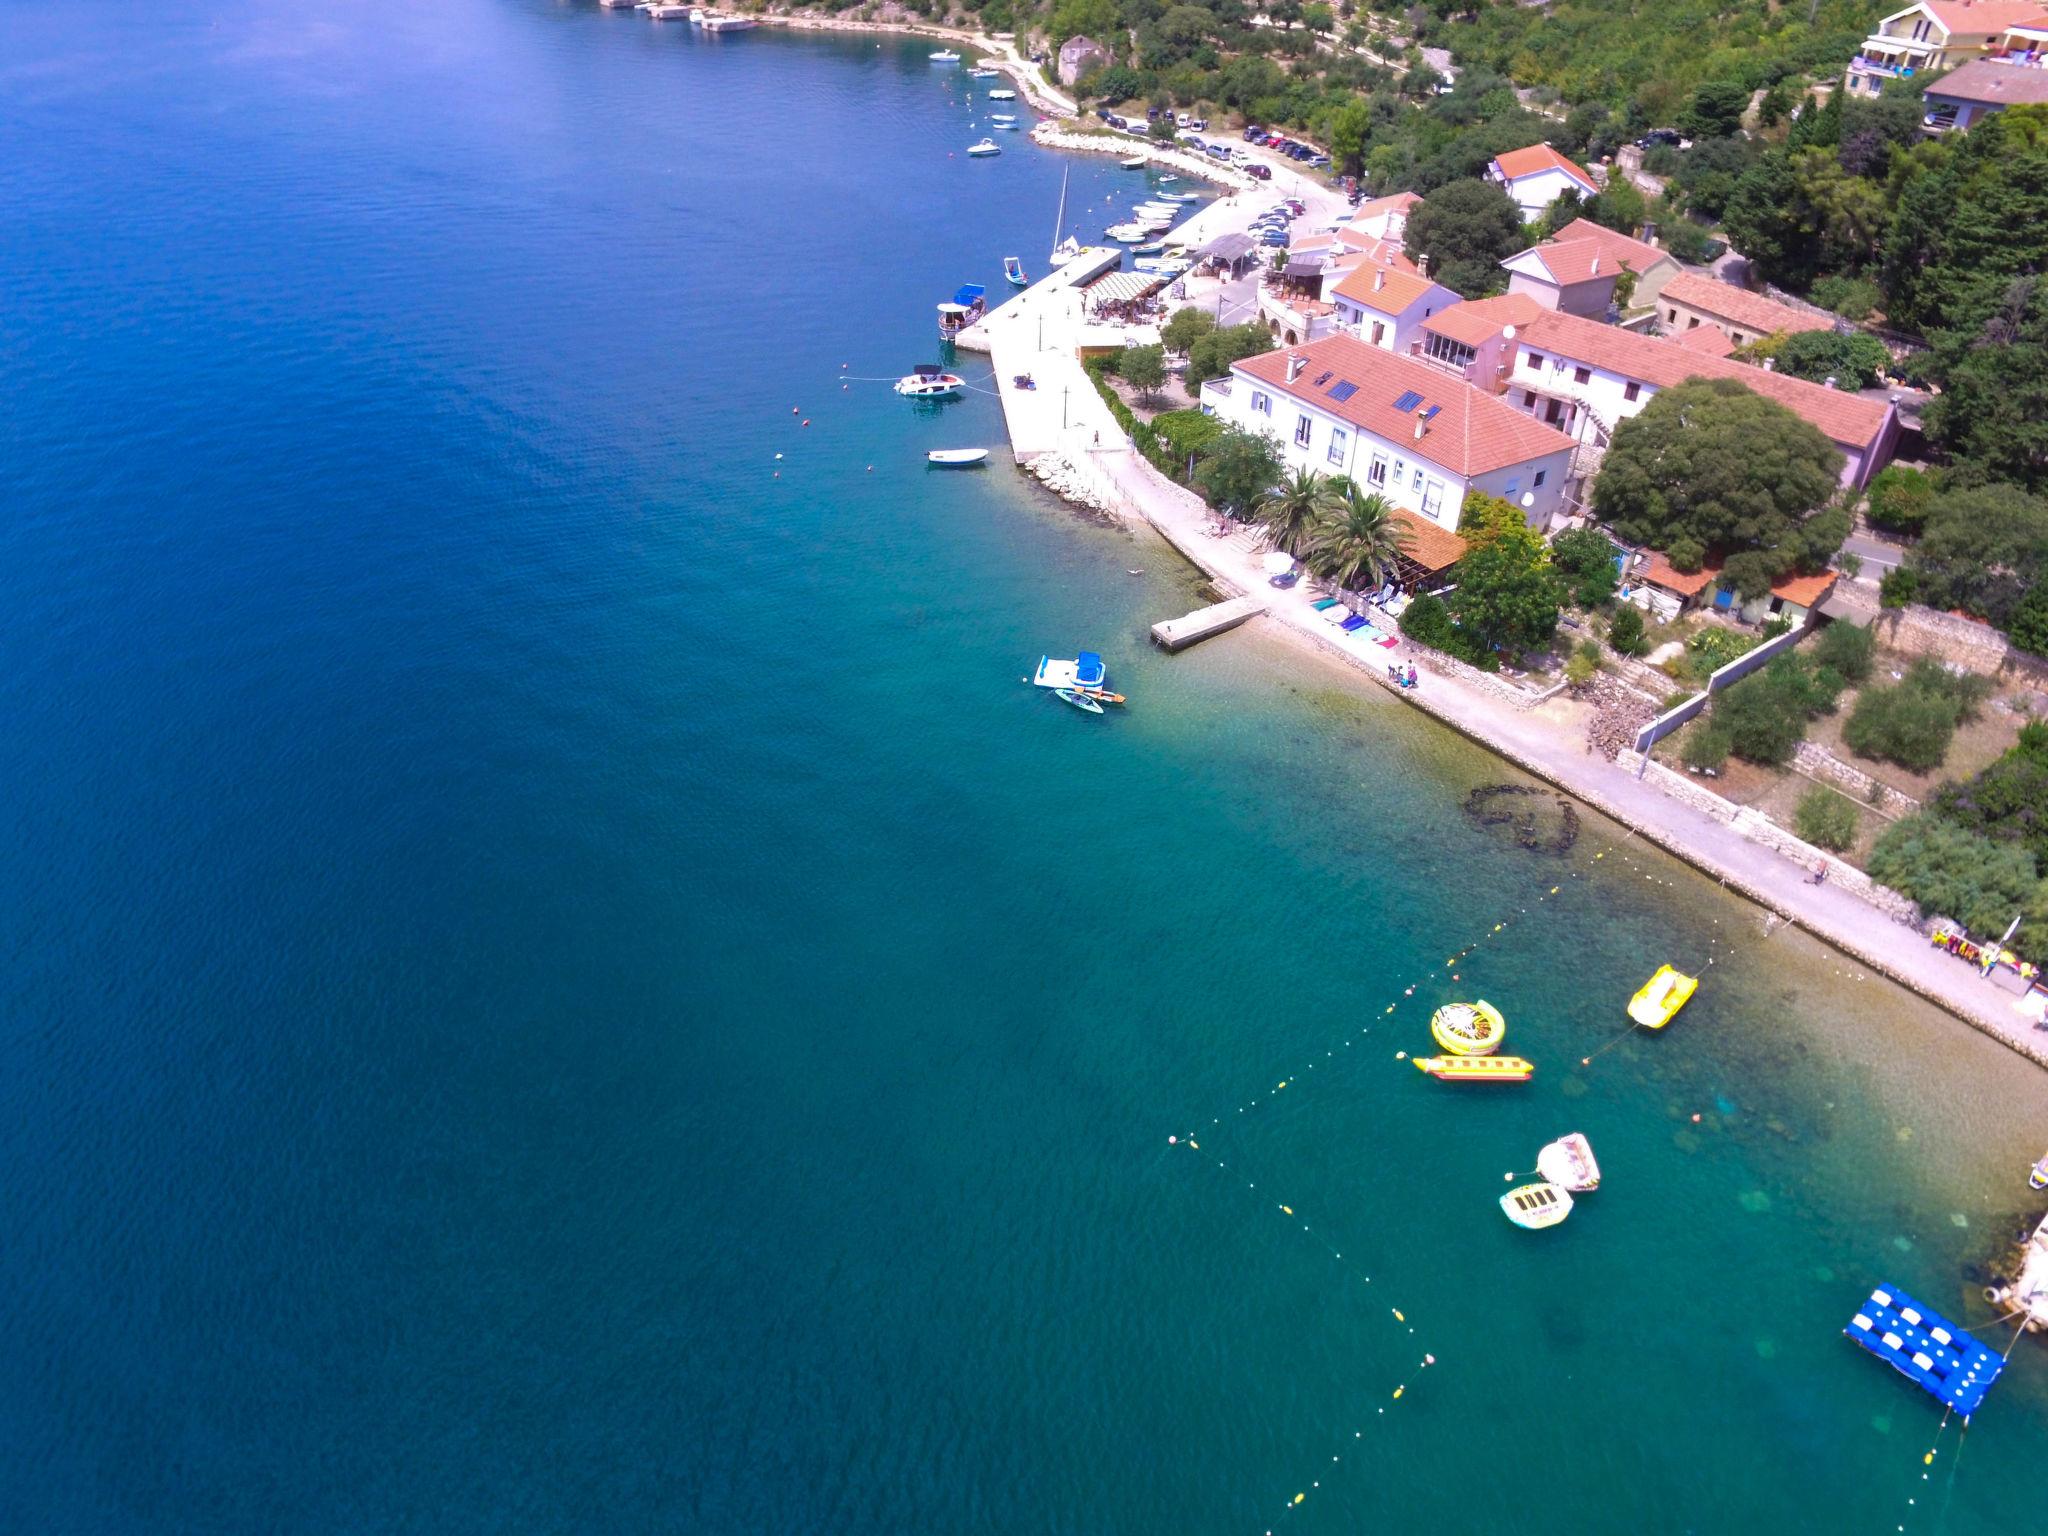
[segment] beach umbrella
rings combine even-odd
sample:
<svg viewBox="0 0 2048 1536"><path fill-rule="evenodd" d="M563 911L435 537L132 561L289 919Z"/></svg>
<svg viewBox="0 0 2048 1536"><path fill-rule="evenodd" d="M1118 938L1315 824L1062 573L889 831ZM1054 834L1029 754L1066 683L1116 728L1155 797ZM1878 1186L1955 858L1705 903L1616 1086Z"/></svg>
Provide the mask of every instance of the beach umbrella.
<svg viewBox="0 0 2048 1536"><path fill-rule="evenodd" d="M1263 559L1263 567L1269 575L1277 576L1286 575L1294 569L1294 557L1283 551L1275 550L1267 553Z"/></svg>

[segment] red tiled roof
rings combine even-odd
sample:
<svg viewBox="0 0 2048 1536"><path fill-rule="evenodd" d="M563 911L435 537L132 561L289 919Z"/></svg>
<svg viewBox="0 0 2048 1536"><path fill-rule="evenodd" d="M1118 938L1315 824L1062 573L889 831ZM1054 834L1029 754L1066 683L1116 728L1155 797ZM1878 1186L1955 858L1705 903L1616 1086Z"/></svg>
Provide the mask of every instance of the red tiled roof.
<svg viewBox="0 0 2048 1536"><path fill-rule="evenodd" d="M1759 294L1693 272L1681 272L1666 283L1662 291L1663 300L1678 303L1762 336L1782 332L1796 332L1833 329L1833 320L1784 305Z"/></svg>
<svg viewBox="0 0 2048 1536"><path fill-rule="evenodd" d="M1526 326L1544 307L1527 294L1512 293L1487 299L1465 301L1428 318L1424 323L1427 329L1469 346L1478 347L1494 339L1508 326Z"/></svg>
<svg viewBox="0 0 2048 1536"><path fill-rule="evenodd" d="M1617 276L1620 267L1599 242L1591 239L1549 241L1518 254L1535 257L1561 286L1604 279L1610 281Z"/></svg>
<svg viewBox="0 0 2048 1536"><path fill-rule="evenodd" d="M1921 8L1936 19L1949 34L2001 33L2011 26L2048 24L2048 14L2037 0L1923 0Z"/></svg>
<svg viewBox="0 0 2048 1536"><path fill-rule="evenodd" d="M1492 163L1505 179L1512 180L1549 171L1562 171L1583 184L1590 193L1599 190L1585 170L1547 144L1539 144L1501 154Z"/></svg>
<svg viewBox="0 0 2048 1536"><path fill-rule="evenodd" d="M1534 351L1554 354L1664 389L1692 378L1731 378L1794 411L1838 444L1864 451L1875 443L1885 426L1890 408L1885 403L1688 349L1668 340L1644 336L1613 326L1541 308L1522 326L1518 340ZM1432 317L1432 328L1442 317Z"/></svg>
<svg viewBox="0 0 2048 1536"><path fill-rule="evenodd" d="M1617 266L1625 267L1640 276L1660 261L1669 261L1675 266L1675 259L1662 249L1605 227L1581 217L1558 230L1553 238L1559 242L1586 240L1596 241Z"/></svg>
<svg viewBox="0 0 2048 1536"><path fill-rule="evenodd" d="M1735 348L1735 343L1723 330L1711 325L1702 325L1688 328L1672 338L1676 345L1705 355L1728 358Z"/></svg>
<svg viewBox="0 0 2048 1536"><path fill-rule="evenodd" d="M1333 290L1335 295L1383 314L1399 315L1429 296L1437 286L1421 276L1385 267L1360 266L1347 275ZM1454 295L1449 302L1457 302Z"/></svg>
<svg viewBox="0 0 2048 1536"><path fill-rule="evenodd" d="M1306 402L1464 478L1572 449L1571 438L1427 363L1406 358L1340 335L1261 355L1236 364L1234 369L1277 393ZM1328 391L1348 381L1358 387L1345 400L1334 399ZM1423 410L1440 407L1419 439L1415 435ZM1393 402L1412 391L1420 402L1410 409L1396 410ZM1286 382L1290 357L1306 360L1293 383Z"/></svg>
<svg viewBox="0 0 2048 1536"><path fill-rule="evenodd" d="M1409 536L1401 554L1430 573L1440 572L1457 563L1469 549L1468 541L1461 536L1402 508L1393 510L1394 519Z"/></svg>
<svg viewBox="0 0 2048 1536"><path fill-rule="evenodd" d="M1791 576L1774 583L1771 589L1772 594L1787 603L1809 609L1824 599L1837 583L1838 573L1831 570L1810 576Z"/></svg>
<svg viewBox="0 0 2048 1536"><path fill-rule="evenodd" d="M1421 195L1413 192L1401 192L1361 203L1354 211L1352 217L1354 222L1396 211L1404 213L1422 200Z"/></svg>
<svg viewBox="0 0 2048 1536"><path fill-rule="evenodd" d="M1705 565L1696 573L1683 573L1675 569L1662 553L1652 553L1647 564L1638 574L1642 581L1678 593L1687 598L1695 596L1717 580L1721 570L1718 565Z"/></svg>

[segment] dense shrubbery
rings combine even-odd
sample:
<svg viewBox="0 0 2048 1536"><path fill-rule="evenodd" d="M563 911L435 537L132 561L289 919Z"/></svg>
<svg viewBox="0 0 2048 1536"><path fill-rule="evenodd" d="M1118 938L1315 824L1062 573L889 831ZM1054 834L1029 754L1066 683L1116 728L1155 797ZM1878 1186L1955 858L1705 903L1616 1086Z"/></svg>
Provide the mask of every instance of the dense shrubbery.
<svg viewBox="0 0 2048 1536"><path fill-rule="evenodd" d="M1777 766L1790 761L1812 717L1833 711L1842 682L1794 651L1774 657L1766 666L1717 694L1711 707L1713 725L1726 735L1733 753L1755 763Z"/></svg>
<svg viewBox="0 0 2048 1536"><path fill-rule="evenodd" d="M1907 466L1892 465L1880 472L1868 487L1868 517L1874 525L1892 532L1916 534L1924 527L1934 495L1933 483L1924 472Z"/></svg>
<svg viewBox="0 0 2048 1536"><path fill-rule="evenodd" d="M1915 772L1929 772L1943 762L1958 722L1970 717L1989 690L1988 680L1971 675L1953 673L1928 658L1917 659L1898 684L1868 688L1859 697L1843 730L1843 741L1859 756L1890 761Z"/></svg>
<svg viewBox="0 0 2048 1536"><path fill-rule="evenodd" d="M1618 654L1625 656L1638 656L1646 649L1645 626L1641 611L1631 604L1623 604L1615 615L1608 632L1608 644Z"/></svg>
<svg viewBox="0 0 2048 1536"><path fill-rule="evenodd" d="M1958 609L2004 628L2013 622L2028 591L2048 581L2048 501L2008 484L1944 492L1929 503L1924 535L1886 586L1885 601L1916 600L1937 608Z"/></svg>
<svg viewBox="0 0 2048 1536"><path fill-rule="evenodd" d="M2048 868L2048 723L2032 722L2022 728L2017 744L1967 782L1942 786L1931 802L1931 810L1945 821L1997 842L2015 843L2025 848L2041 867Z"/></svg>
<svg viewBox="0 0 2048 1536"><path fill-rule="evenodd" d="M1795 811L1795 830L1804 841L1832 852L1841 852L1852 846L1858 829L1858 812L1853 802L1836 790L1823 785L1815 785L1801 799Z"/></svg>
<svg viewBox="0 0 2048 1536"><path fill-rule="evenodd" d="M1809 652L1817 668L1831 673L1839 682L1837 686L1863 683L1870 674L1874 663L1875 637L1870 630L1841 622L1832 622L1827 625L1809 647Z"/></svg>
<svg viewBox="0 0 2048 1536"><path fill-rule="evenodd" d="M1732 742L1728 732L1719 726L1708 716L1703 715L1686 728L1680 742L1680 758L1689 769L1705 772L1718 772L1731 754Z"/></svg>
<svg viewBox="0 0 2048 1536"><path fill-rule="evenodd" d="M1716 625L1702 628L1686 641L1686 670L1703 684L1714 671L1754 649L1760 643L1757 638L1743 632Z"/></svg>
<svg viewBox="0 0 2048 1536"><path fill-rule="evenodd" d="M1403 635L1419 644L1447 653L1484 670L1498 670L1498 658L1456 625L1447 606L1441 598L1426 594L1414 598L1401 615L1399 622Z"/></svg>
<svg viewBox="0 0 2048 1536"><path fill-rule="evenodd" d="M2022 845L1998 842L1925 811L1889 827L1878 839L1867 864L1870 875L1915 900L1924 915L1945 915L1980 935L1998 936L2016 915L2023 919L2019 942L2037 953L2048 936L2048 883L2041 880L2035 859Z"/></svg>
<svg viewBox="0 0 2048 1536"><path fill-rule="evenodd" d="M1604 534L1594 528L1578 528L1559 534L1551 543L1551 561L1570 586L1571 601L1583 610L1602 606L1612 597L1618 583L1618 550Z"/></svg>

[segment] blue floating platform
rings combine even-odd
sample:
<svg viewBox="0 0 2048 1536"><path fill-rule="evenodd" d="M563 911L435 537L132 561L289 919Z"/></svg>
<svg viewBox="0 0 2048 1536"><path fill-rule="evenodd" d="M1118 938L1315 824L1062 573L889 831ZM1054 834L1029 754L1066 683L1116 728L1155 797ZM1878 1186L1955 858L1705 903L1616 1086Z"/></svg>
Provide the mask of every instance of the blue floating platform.
<svg viewBox="0 0 2048 1536"><path fill-rule="evenodd" d="M1846 1336L1893 1367L1943 1403L1968 1418L1978 1408L2003 1367L2002 1357L1895 1287L1884 1286L1874 1290L1844 1330Z"/></svg>

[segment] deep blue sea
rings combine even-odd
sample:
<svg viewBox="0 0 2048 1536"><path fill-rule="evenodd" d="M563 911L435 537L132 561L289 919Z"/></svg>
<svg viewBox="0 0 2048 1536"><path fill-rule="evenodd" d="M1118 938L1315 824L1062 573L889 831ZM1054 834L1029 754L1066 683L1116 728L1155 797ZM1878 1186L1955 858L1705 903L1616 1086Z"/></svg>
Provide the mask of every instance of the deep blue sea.
<svg viewBox="0 0 2048 1536"><path fill-rule="evenodd" d="M1983 1326L1982 1269L2033 1216L2023 1171L2048 1142L2048 1078L1731 897L1589 815L1569 852L1531 852L1462 809L1469 789L1517 777L1392 699L1252 631L1166 659L1144 629L1201 601L1199 580L1154 539L1078 517L1000 463L977 475L927 472L926 448L1003 442L991 396L920 410L875 382L937 358L933 303L1046 251L1065 171L1071 223L1107 222L1143 177L1008 137L1000 160L965 159L988 104L915 39L756 33L717 39L578 0L10 1L0 36L0 1530L26 1532L1338 1533L2015 1532L2038 1526L2048 1351L2025 1341L1967 1436L1839 1331L1882 1279ZM1412 1070L1435 1002L1475 994L1501 1005L1534 1083L1462 1093ZM1557 1231L1514 1230L1495 1200L1546 1139L1588 1133L1607 1179ZM1129 710L1091 720L1019 682L1041 654L1102 650ZM1668 1032L1613 1043L1627 994L1664 959L1706 966L1702 994Z"/></svg>

